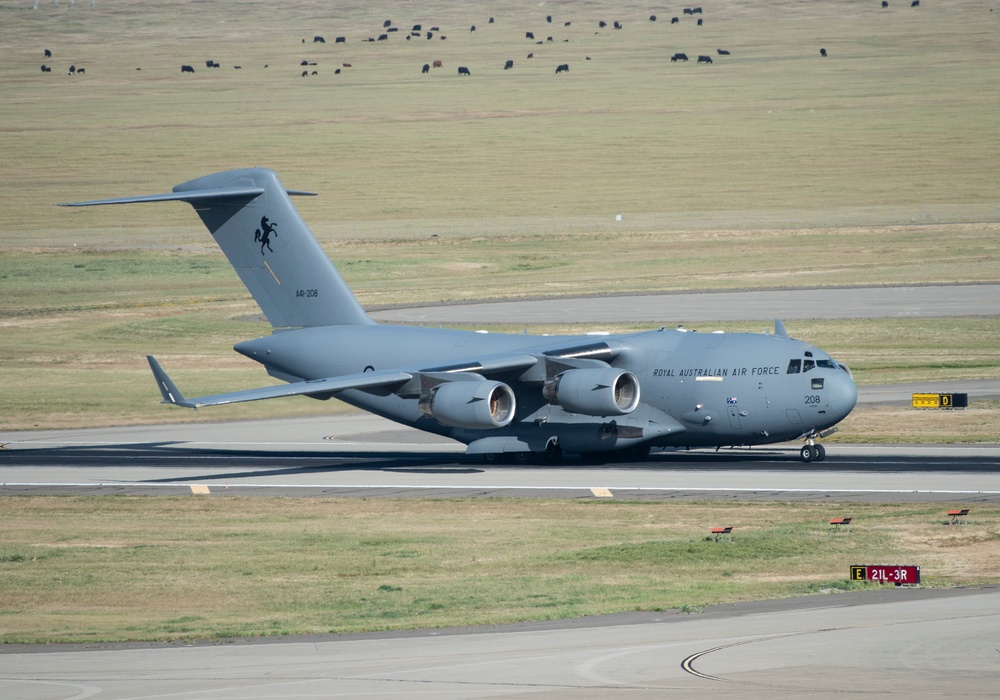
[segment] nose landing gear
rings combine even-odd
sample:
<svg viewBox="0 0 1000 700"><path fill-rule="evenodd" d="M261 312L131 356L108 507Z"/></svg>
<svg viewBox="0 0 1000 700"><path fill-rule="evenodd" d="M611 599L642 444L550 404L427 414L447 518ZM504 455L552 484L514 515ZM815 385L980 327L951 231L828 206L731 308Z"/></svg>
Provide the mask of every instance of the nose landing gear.
<svg viewBox="0 0 1000 700"><path fill-rule="evenodd" d="M800 457L804 463L825 461L826 451L823 445L815 443L817 439L826 437L838 431L835 427L821 432L814 432L804 436L808 443L802 447L800 451Z"/></svg>
<svg viewBox="0 0 1000 700"><path fill-rule="evenodd" d="M800 456L803 462L809 463L814 461L818 462L824 460L826 455L825 449L822 444L814 444L813 438L809 438L809 443L803 446L800 451Z"/></svg>

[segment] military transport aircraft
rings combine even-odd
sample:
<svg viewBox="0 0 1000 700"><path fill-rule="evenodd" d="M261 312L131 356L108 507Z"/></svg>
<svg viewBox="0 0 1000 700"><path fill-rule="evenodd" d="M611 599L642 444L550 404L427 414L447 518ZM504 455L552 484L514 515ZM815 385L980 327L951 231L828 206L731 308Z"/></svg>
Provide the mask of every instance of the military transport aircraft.
<svg viewBox="0 0 1000 700"><path fill-rule="evenodd" d="M648 456L650 448L750 446L802 439L801 459L822 462L826 451L816 440L826 436L855 407L857 391L848 368L818 348L787 336L782 321L775 321L775 334L703 333L661 329L620 335L548 336L514 335L379 324L367 315L292 204L290 196L314 193L286 190L272 170L253 168L216 173L175 186L171 193L72 203L65 206L181 201L192 204L274 329L271 335L235 344L234 350L262 364L268 373L288 384L186 399L152 355L147 358L165 403L191 408L298 395L324 400L334 397L372 413L467 444L467 454L494 460L558 459L564 453L636 459Z"/></svg>

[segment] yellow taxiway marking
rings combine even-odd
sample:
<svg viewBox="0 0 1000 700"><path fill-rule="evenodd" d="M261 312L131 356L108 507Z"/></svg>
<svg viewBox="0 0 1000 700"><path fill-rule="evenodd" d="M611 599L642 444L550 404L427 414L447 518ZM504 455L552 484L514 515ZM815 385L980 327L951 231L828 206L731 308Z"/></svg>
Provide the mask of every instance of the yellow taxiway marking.
<svg viewBox="0 0 1000 700"><path fill-rule="evenodd" d="M613 498L613 494L609 489L605 488L591 488L591 491L594 496L598 498Z"/></svg>
<svg viewBox="0 0 1000 700"><path fill-rule="evenodd" d="M202 485L190 485L190 488L193 495L210 495L210 490L208 486Z"/></svg>

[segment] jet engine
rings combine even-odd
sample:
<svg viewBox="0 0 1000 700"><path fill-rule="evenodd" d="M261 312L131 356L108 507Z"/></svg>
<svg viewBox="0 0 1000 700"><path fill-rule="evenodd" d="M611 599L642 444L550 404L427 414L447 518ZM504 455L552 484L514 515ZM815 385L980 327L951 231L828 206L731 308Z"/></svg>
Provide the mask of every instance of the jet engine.
<svg viewBox="0 0 1000 700"><path fill-rule="evenodd" d="M572 369L561 373L543 386L543 395L550 404L557 404L568 412L596 416L624 415L632 412L639 405L640 389L637 377L631 372L611 367L589 369Z"/></svg>
<svg viewBox="0 0 1000 700"><path fill-rule="evenodd" d="M514 392L509 386L501 382L488 381L460 381L448 382L437 385L419 400L419 408L426 415L447 426L470 429L486 429L501 428L510 424L514 417L516 404Z"/></svg>

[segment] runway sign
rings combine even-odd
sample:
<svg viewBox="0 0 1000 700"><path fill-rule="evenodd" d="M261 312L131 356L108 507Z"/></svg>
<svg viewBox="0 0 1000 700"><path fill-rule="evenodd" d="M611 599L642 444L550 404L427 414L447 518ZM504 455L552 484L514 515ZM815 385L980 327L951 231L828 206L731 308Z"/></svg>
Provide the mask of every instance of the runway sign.
<svg viewBox="0 0 1000 700"><path fill-rule="evenodd" d="M930 408L935 409L940 408L944 409L967 408L968 404L968 397L967 393L912 393L912 408Z"/></svg>
<svg viewBox="0 0 1000 700"><path fill-rule="evenodd" d="M877 583L892 584L899 586L904 585L918 585L920 581L920 567L912 565L851 565L850 570L850 581L869 581Z"/></svg>

